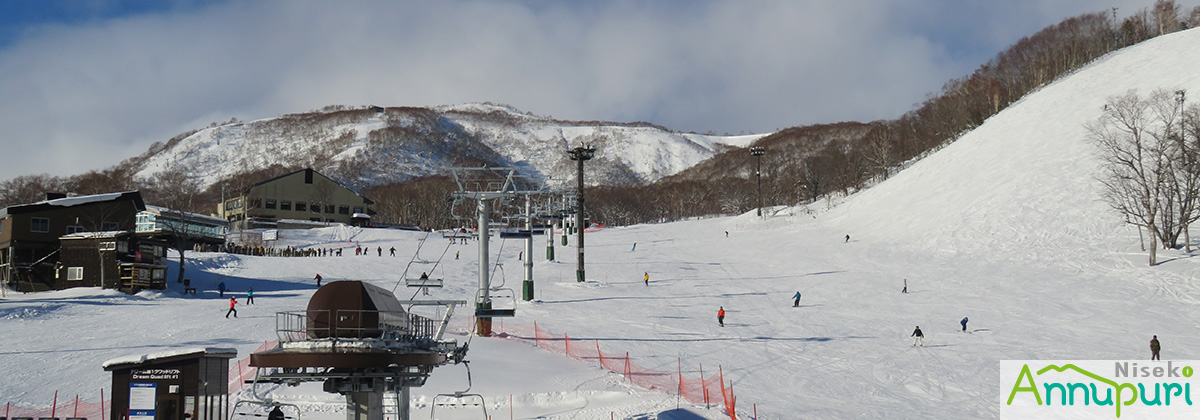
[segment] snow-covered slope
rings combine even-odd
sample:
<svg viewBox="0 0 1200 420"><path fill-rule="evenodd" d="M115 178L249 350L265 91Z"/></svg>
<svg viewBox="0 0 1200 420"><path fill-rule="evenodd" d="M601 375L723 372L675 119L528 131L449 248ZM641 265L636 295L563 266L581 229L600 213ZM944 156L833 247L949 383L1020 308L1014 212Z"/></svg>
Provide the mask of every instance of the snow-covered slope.
<svg viewBox="0 0 1200 420"><path fill-rule="evenodd" d="M563 121L533 116L509 107L486 104L470 104L432 108L374 108L294 115L271 119L227 124L203 129L174 143L153 148L137 176L148 179L169 168L180 168L197 176L207 186L237 172L265 168L273 164L313 167L360 188L417 177L447 173L446 168L461 164L464 158L496 165L515 166L550 179L569 179L573 168L565 158L565 150L585 142L598 149L597 157L589 166L589 183L627 185L651 182L683 170L719 152L722 146L745 146L763 135L722 137L677 133L644 124Z"/></svg>
<svg viewBox="0 0 1200 420"><path fill-rule="evenodd" d="M830 219L862 227L858 234L929 252L988 254L1003 252L1004 258L1063 260L1062 251L1087 254L1105 244L1131 248L1130 235L1137 236L1103 201L1096 180L1099 173L1098 148L1086 138L1085 124L1098 119L1108 98L1136 89L1143 97L1158 89L1200 92L1200 49L1200 32L1194 29L1159 37L1104 57L1072 75L1027 96L950 145L877 186L860 193L829 215Z"/></svg>

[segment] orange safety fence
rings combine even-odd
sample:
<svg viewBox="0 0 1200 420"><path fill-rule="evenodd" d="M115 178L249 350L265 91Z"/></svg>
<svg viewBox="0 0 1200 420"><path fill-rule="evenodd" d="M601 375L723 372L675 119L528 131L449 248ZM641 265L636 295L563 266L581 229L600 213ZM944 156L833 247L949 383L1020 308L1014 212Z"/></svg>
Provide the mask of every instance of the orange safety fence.
<svg viewBox="0 0 1200 420"><path fill-rule="evenodd" d="M91 419L106 419L106 408L110 408L111 401L106 401L102 389L100 402L88 402L81 400L79 396L63 399L56 394L55 401L51 407L41 408L29 408L6 404L0 408L0 416L11 418L25 417L30 418L48 418L85 417Z"/></svg>
<svg viewBox="0 0 1200 420"><path fill-rule="evenodd" d="M719 365L716 372L710 371L711 375L705 378L703 365L700 365L700 378L684 378L681 359L676 372L666 372L643 367L632 360L628 353L607 353L601 350L599 340L588 340L572 339L566 334L553 334L539 327L536 322L532 325L500 322L492 325L498 331L496 335L502 338L526 342L553 353L562 354L581 361L595 362L605 369L620 374L628 381L644 389L679 394L683 399L696 404L722 404L731 418L736 419L734 412L736 399L733 394L732 385L724 387L723 372Z"/></svg>
<svg viewBox="0 0 1200 420"><path fill-rule="evenodd" d="M240 390L244 383L254 380L258 369L250 366L250 357L248 356L240 360L230 367L228 375L229 382L228 385L228 391L230 395ZM265 342L256 349L254 353L268 350L275 347L278 343L278 341Z"/></svg>

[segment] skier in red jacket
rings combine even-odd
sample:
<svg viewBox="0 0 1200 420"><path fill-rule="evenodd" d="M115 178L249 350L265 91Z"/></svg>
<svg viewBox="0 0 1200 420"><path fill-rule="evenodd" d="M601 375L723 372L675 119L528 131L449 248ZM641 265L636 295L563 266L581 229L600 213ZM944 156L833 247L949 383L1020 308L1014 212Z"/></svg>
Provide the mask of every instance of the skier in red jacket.
<svg viewBox="0 0 1200 420"><path fill-rule="evenodd" d="M229 310L226 315L225 317L228 318L230 314L233 314L234 318L237 318L237 312L234 306L238 303L237 302L235 298L231 297L230 300L229 306Z"/></svg>

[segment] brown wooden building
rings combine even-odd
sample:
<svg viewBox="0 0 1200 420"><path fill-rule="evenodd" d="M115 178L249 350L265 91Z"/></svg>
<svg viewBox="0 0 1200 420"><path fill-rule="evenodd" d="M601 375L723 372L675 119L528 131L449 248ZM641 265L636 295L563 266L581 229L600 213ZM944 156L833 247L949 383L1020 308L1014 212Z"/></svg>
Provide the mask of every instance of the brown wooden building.
<svg viewBox="0 0 1200 420"><path fill-rule="evenodd" d="M56 274L52 285L54 289L64 289L74 287L98 287L118 289L131 294L143 289L166 289L167 258L166 253L168 246L166 242L139 236L127 231L110 231L106 232L83 232L62 236L59 262L56 266Z"/></svg>
<svg viewBox="0 0 1200 420"><path fill-rule="evenodd" d="M49 290L56 284L60 249L59 237L80 232L131 231L135 229L136 214L146 208L138 191L69 197L48 194L47 200L34 203L10 206L0 210L0 281L12 288L23 291Z"/></svg>

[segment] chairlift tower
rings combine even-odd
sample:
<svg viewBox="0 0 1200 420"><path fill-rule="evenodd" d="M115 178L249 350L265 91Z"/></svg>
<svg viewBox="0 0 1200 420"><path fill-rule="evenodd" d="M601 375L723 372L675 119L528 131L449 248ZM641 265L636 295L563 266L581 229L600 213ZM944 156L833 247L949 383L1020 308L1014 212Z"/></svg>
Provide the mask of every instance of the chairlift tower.
<svg viewBox="0 0 1200 420"><path fill-rule="evenodd" d="M536 194L541 192L542 188L538 182L528 177L517 175L516 168L506 167L490 168L485 166L476 168L472 167L461 167L451 168L458 190L452 195L454 200L472 199L477 202L476 213L478 226L479 262L479 289L476 299L476 333L481 336L491 336L492 317L510 317L515 315L515 309L498 309L493 307L491 294L489 258L490 221L493 202L500 199L512 198L522 195Z"/></svg>
<svg viewBox="0 0 1200 420"><path fill-rule="evenodd" d="M575 227L578 231L577 242L578 257L577 272L577 282L585 282L584 235L584 231L586 227L584 223L584 162L593 158L597 149L586 145L582 145L567 152L570 158L578 163L577 168L577 191L576 220Z"/></svg>

